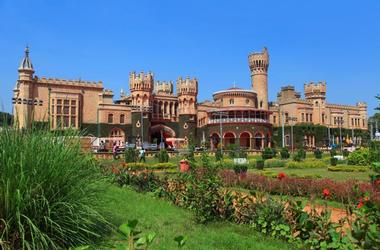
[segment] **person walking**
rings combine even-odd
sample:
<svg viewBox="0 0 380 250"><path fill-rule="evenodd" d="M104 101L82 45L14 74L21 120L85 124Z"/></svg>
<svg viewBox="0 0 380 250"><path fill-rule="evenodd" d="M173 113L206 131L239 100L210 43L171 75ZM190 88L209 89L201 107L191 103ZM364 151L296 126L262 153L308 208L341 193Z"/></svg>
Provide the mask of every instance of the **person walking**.
<svg viewBox="0 0 380 250"><path fill-rule="evenodd" d="M143 148L141 148L139 154L140 159L139 162L143 161L145 163L146 162L145 155L145 149Z"/></svg>
<svg viewBox="0 0 380 250"><path fill-rule="evenodd" d="M116 160L117 159L117 155L118 147L116 144L116 142L114 142L113 145L112 151L113 155L113 159Z"/></svg>

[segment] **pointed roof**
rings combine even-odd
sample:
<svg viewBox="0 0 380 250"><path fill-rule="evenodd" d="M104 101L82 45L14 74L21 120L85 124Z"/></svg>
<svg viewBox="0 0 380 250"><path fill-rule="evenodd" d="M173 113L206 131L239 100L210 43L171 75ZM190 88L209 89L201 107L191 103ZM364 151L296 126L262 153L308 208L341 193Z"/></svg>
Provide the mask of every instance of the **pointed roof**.
<svg viewBox="0 0 380 250"><path fill-rule="evenodd" d="M34 70L33 67L33 65L29 57L29 48L30 47L26 46L25 51L25 55L19 67L19 70Z"/></svg>

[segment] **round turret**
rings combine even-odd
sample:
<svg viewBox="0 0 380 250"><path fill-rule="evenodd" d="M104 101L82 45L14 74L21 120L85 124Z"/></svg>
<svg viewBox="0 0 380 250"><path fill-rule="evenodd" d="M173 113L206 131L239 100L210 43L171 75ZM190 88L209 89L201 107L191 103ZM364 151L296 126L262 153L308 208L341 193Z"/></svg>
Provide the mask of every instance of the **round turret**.
<svg viewBox="0 0 380 250"><path fill-rule="evenodd" d="M251 71L251 79L252 89L257 92L258 104L259 108L267 110L268 108L268 89L267 76L269 64L269 56L268 52L265 47L262 52L257 52L249 54L248 58L250 71Z"/></svg>

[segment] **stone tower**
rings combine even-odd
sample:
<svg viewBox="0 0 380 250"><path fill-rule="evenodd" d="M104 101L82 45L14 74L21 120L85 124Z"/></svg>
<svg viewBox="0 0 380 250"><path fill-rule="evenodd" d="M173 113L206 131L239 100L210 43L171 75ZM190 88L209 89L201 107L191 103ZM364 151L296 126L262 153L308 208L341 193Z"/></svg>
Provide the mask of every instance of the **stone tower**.
<svg viewBox="0 0 380 250"><path fill-rule="evenodd" d="M312 82L304 84L304 89L305 99L313 104L313 122L319 124L328 124L327 118L325 101L326 97L326 82L324 81L320 81L317 83Z"/></svg>
<svg viewBox="0 0 380 250"><path fill-rule="evenodd" d="M147 142L149 139L149 129L151 125L151 117L150 117L152 105L152 94L154 86L154 75L150 72L146 73L142 72L138 74L131 72L129 76L129 84L131 95L131 102L133 106L132 111L132 134L136 135L136 143L140 142Z"/></svg>
<svg viewBox="0 0 380 250"><path fill-rule="evenodd" d="M257 92L258 106L259 109L263 109L268 110L268 75L269 59L269 55L267 49L265 46L262 52L256 52L249 54L248 58L249 62L249 66L251 73L251 79L252 89Z"/></svg>
<svg viewBox="0 0 380 250"><path fill-rule="evenodd" d="M34 69L31 61L29 57L29 49L27 46L25 49L25 54L18 69L19 77L16 83L14 90L14 95L13 100L14 106L13 106L15 118L15 125L19 128L27 128L31 125L31 121L33 109L33 79Z"/></svg>
<svg viewBox="0 0 380 250"><path fill-rule="evenodd" d="M176 88L178 99L178 104L179 126L180 126L179 133L179 137L189 139L191 135L195 139L197 135L195 134L196 130L197 120L196 113L197 115L197 104L198 84L198 80L195 78L191 79L187 76L186 79L182 79L182 77L178 77L176 84Z"/></svg>

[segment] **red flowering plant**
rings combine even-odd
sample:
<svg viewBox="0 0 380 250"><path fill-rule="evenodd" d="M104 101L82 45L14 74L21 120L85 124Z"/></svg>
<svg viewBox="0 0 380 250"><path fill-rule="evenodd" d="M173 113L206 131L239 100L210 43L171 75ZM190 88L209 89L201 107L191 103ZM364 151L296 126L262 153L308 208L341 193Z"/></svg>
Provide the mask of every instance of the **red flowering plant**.
<svg viewBox="0 0 380 250"><path fill-rule="evenodd" d="M329 189L325 188L324 188L322 192L324 198L327 199L330 195L330 193Z"/></svg>
<svg viewBox="0 0 380 250"><path fill-rule="evenodd" d="M285 178L286 176L286 174L282 172L280 172L277 177L277 179L281 180Z"/></svg>

